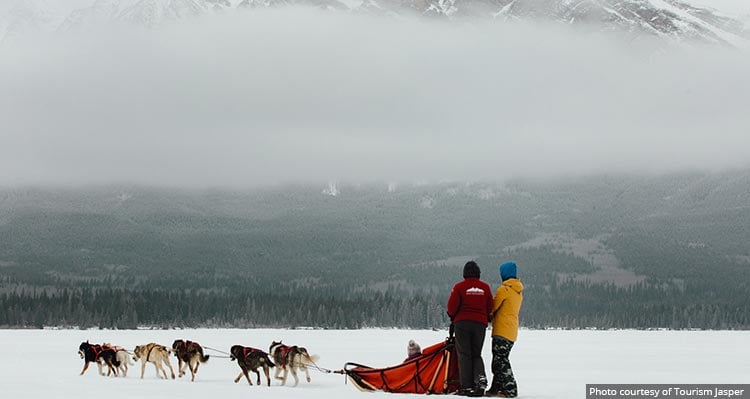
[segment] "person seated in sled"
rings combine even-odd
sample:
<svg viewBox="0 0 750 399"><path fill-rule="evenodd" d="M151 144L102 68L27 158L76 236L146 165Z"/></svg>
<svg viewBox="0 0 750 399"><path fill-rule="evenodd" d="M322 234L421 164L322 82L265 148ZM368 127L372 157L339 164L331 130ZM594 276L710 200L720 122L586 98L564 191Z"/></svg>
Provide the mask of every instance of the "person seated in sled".
<svg viewBox="0 0 750 399"><path fill-rule="evenodd" d="M420 345L418 344L413 340L409 340L407 347L407 358L403 361L404 363L409 361L417 357L421 356L422 353Z"/></svg>

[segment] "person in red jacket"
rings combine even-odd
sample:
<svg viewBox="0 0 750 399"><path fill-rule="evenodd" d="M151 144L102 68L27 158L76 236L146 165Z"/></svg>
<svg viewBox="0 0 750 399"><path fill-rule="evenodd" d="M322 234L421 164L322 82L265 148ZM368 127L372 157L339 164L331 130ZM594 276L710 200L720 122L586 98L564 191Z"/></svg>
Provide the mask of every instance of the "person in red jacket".
<svg viewBox="0 0 750 399"><path fill-rule="evenodd" d="M451 320L451 326L455 333L455 343L458 356L460 383L460 389L457 394L467 396L483 396L487 385L484 363L481 354L487 327L493 306L493 295L488 284L480 280L480 269L476 262L470 261L464 265L463 275L464 280L455 284L451 292L447 306L447 313Z"/></svg>

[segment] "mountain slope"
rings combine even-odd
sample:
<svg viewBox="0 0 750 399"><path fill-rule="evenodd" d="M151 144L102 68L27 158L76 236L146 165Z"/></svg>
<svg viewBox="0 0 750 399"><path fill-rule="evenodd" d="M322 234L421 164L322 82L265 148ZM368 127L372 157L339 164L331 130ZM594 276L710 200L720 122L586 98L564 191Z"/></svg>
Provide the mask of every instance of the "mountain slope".
<svg viewBox="0 0 750 399"><path fill-rule="evenodd" d="M261 308L251 313L258 319L294 307L305 317L321 311L320 306L340 306L347 311L348 327L398 324L387 315L416 313L404 325L428 327L445 322L444 299L466 259L476 259L488 279L496 278L495 265L512 258L522 266L529 297L525 322L533 326L605 327L750 328L750 256L747 245L750 221L750 171L719 174L686 174L657 177L631 176L604 176L544 182L518 181L501 184L488 183L385 186L337 185L337 196L326 195L320 187L291 186L241 192L214 190L162 190L132 187L76 189L0 189L0 306L3 294L12 294L7 300L38 303L38 292L58 293L62 290L86 303L104 289L121 310L107 314L126 315L133 310L127 298L152 295L157 303L197 300L224 308L237 301ZM362 306L372 306L375 319L361 320ZM170 318L154 322L173 323Z"/></svg>
<svg viewBox="0 0 750 399"><path fill-rule="evenodd" d="M151 27L201 16L219 14L225 12L251 12L258 9L302 6L332 11L394 16L403 15L419 15L431 18L450 19L468 18L549 22L638 35L655 36L670 41L692 41L745 47L750 35L742 15L737 15L736 19L711 9L676 0L365 0L98 0L73 10L41 0L17 1L0 15L0 37L24 34L31 31L83 30L87 27L115 22Z"/></svg>

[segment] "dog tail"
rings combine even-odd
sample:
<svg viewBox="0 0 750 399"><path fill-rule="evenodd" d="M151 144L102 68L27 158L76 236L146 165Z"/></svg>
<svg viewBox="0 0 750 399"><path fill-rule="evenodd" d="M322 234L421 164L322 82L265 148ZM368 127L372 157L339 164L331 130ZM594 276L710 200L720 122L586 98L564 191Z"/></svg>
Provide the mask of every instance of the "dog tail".
<svg viewBox="0 0 750 399"><path fill-rule="evenodd" d="M264 358L261 358L272 368L277 366L273 363L268 354L264 354Z"/></svg>
<svg viewBox="0 0 750 399"><path fill-rule="evenodd" d="M121 366L121 363L116 357L112 359L112 363L116 368Z"/></svg>
<svg viewBox="0 0 750 399"><path fill-rule="evenodd" d="M199 351L200 357L200 362L203 363L207 362L209 359L210 355L204 355L203 348L199 346L198 353Z"/></svg>
<svg viewBox="0 0 750 399"><path fill-rule="evenodd" d="M315 366L320 357L317 355L310 355L309 353L305 353L302 357L302 362L309 366Z"/></svg>

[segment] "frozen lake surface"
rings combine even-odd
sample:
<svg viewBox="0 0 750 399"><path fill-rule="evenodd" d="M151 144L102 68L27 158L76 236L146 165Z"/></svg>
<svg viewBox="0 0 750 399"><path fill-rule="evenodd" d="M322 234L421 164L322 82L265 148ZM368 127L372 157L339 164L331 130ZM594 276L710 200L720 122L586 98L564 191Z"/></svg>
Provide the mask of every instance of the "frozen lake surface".
<svg viewBox="0 0 750 399"><path fill-rule="evenodd" d="M88 340L92 343L109 342L132 350L136 345L155 342L170 346L175 339L188 339L226 352L234 343L268 350L271 340L283 340L284 344L304 346L319 358L318 365L330 369L340 369L349 361L379 367L397 364L406 357L406 346L409 339L414 339L424 347L445 339L447 331L366 329L358 330L191 329L187 330L0 330L3 358L0 384L4 398L71 398L100 396L108 399L163 398L351 398L411 397L418 396L360 392L341 375L311 371L312 383L302 380L297 387L281 386L274 380L271 387L250 385L243 379L235 384L233 380L241 370L221 353L206 351L213 357L200 368L194 383L190 382L189 376L172 380L157 380L152 364L147 366L144 380L140 379L140 365L132 366L126 378L101 377L93 365L84 376L78 376L84 364L77 353L80 342ZM750 331L594 331L522 330L512 353L511 360L518 381L521 398L585 398L585 384L622 383L642 384L647 383L691 384L750 383ZM490 369L489 335L485 344L485 364ZM177 365L176 359L171 357L175 370Z"/></svg>

